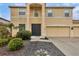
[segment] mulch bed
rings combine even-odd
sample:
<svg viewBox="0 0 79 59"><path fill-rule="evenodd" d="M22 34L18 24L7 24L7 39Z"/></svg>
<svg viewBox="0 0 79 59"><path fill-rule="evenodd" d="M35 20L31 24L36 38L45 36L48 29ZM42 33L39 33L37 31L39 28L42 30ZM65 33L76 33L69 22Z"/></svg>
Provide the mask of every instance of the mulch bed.
<svg viewBox="0 0 79 59"><path fill-rule="evenodd" d="M65 56L55 45L50 42L44 42L36 41L32 42L28 41L24 41L24 47L22 49L15 51L9 51L7 48L7 46L1 47L0 48L0 56L34 56L34 53L36 50L43 49L49 52L47 53L51 56Z"/></svg>

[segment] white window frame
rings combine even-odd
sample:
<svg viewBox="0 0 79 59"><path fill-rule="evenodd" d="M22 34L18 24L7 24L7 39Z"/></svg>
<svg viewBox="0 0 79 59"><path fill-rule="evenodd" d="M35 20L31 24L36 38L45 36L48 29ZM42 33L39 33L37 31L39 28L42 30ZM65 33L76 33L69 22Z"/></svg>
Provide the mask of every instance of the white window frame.
<svg viewBox="0 0 79 59"><path fill-rule="evenodd" d="M47 9L46 12L46 17L53 17L54 15L53 10L51 9ZM48 13L52 13L52 16L48 16Z"/></svg>
<svg viewBox="0 0 79 59"><path fill-rule="evenodd" d="M69 16L67 17L70 17L70 10L65 9L64 12L64 18L65 16L66 18L65 13L69 13Z"/></svg>
<svg viewBox="0 0 79 59"><path fill-rule="evenodd" d="M25 12L25 15L20 15L19 13L19 16L25 16L26 14L26 9L24 8L19 8L19 12L17 13L21 12Z"/></svg>

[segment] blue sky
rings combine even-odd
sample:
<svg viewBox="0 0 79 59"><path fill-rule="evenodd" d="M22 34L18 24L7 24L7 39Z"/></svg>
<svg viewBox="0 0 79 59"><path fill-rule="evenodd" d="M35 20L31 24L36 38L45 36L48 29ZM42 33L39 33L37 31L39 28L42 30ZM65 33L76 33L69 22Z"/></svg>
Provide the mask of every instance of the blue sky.
<svg viewBox="0 0 79 59"><path fill-rule="evenodd" d="M0 3L0 17L2 17L8 20L10 20L10 10L8 6L13 5L22 6L26 4L20 3L15 3L17 4L11 3ZM75 7L73 11L74 18L73 16L74 19L79 19L79 3L49 3L45 5L50 7L53 6L74 6Z"/></svg>

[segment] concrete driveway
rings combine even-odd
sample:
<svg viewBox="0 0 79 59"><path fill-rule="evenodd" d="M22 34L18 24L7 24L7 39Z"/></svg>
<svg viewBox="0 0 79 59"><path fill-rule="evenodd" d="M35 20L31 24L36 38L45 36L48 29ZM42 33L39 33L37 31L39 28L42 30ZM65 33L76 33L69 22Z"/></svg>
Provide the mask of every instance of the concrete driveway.
<svg viewBox="0 0 79 59"><path fill-rule="evenodd" d="M57 47L67 56L79 56L79 38L50 38L50 41Z"/></svg>

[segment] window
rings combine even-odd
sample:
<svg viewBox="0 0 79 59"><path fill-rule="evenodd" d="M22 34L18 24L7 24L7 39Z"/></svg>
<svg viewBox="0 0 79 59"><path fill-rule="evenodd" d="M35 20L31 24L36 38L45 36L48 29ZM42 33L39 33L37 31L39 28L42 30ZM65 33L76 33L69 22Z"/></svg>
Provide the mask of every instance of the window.
<svg viewBox="0 0 79 59"><path fill-rule="evenodd" d="M19 15L25 15L25 12L19 12Z"/></svg>
<svg viewBox="0 0 79 59"><path fill-rule="evenodd" d="M47 11L47 15L48 17L52 17L53 15L52 9L48 9Z"/></svg>
<svg viewBox="0 0 79 59"><path fill-rule="evenodd" d="M38 10L34 10L33 16L35 17L39 17L39 11Z"/></svg>
<svg viewBox="0 0 79 59"><path fill-rule="evenodd" d="M69 17L70 15L69 10L65 10L64 13L65 17Z"/></svg>
<svg viewBox="0 0 79 59"><path fill-rule="evenodd" d="M25 8L20 8L19 11L19 15L25 15L26 11Z"/></svg>
<svg viewBox="0 0 79 59"><path fill-rule="evenodd" d="M25 29L25 24L19 24L19 31L24 31Z"/></svg>

